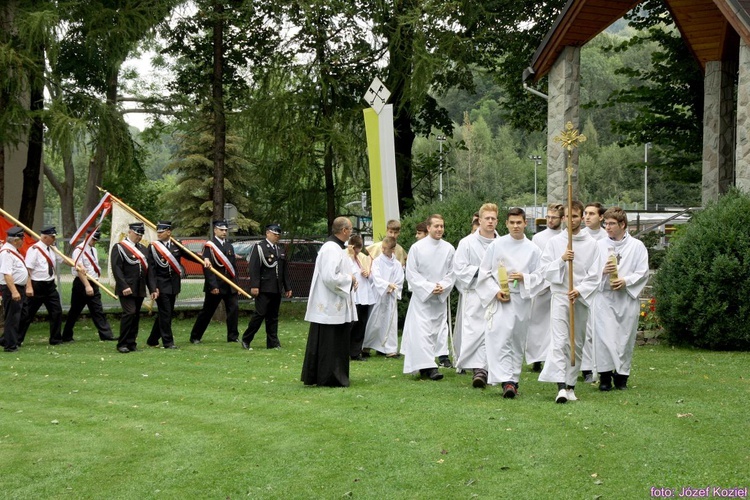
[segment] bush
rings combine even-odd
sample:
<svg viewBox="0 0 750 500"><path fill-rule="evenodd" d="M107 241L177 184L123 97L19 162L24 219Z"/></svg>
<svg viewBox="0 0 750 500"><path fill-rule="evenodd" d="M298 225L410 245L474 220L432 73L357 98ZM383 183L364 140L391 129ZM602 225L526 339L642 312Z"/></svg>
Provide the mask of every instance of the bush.
<svg viewBox="0 0 750 500"><path fill-rule="evenodd" d="M690 345L708 349L749 350L750 346L750 210L750 196L733 190L695 215L678 238L673 239L654 281L654 294L657 300L657 313L670 343Z"/></svg>

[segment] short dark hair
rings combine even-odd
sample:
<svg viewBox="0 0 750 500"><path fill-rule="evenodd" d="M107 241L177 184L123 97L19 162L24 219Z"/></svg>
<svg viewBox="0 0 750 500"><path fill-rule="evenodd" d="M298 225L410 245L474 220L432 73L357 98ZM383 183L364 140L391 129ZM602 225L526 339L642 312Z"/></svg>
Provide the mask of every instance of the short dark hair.
<svg viewBox="0 0 750 500"><path fill-rule="evenodd" d="M506 215L506 221L510 219L511 216L520 216L524 218L525 220L526 215L524 210L519 207L516 207L509 209Z"/></svg>
<svg viewBox="0 0 750 500"><path fill-rule="evenodd" d="M419 232L427 233L428 232L427 227L428 226L426 221L425 221L418 223L416 226L416 231Z"/></svg>
<svg viewBox="0 0 750 500"><path fill-rule="evenodd" d="M598 209L598 214L601 218L606 211L606 209L601 203L597 202L590 202L585 205L585 207L589 207L592 206Z"/></svg>
<svg viewBox="0 0 750 500"><path fill-rule="evenodd" d="M583 203L577 200L573 200L571 203L571 209L578 209L579 213L582 215L584 210L584 206ZM565 216L569 215L567 212L568 207L567 206L563 206L563 212Z"/></svg>
<svg viewBox="0 0 750 500"><path fill-rule="evenodd" d="M363 248L363 241L361 236L357 234L353 234L350 238L349 240L349 244L355 247Z"/></svg>
<svg viewBox="0 0 750 500"><path fill-rule="evenodd" d="M603 218L606 219L612 219L616 220L618 224L622 223L624 222L627 228L628 220L626 212L619 206L614 206L605 211Z"/></svg>

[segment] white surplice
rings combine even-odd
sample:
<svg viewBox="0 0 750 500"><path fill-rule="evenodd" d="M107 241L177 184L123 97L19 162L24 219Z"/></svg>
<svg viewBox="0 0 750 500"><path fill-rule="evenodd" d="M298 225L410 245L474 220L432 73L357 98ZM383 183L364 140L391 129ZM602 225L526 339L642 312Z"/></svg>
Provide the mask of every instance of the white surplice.
<svg viewBox="0 0 750 500"><path fill-rule="evenodd" d="M599 241L602 269L606 263L609 248L613 248L618 260L618 277L625 279L626 287L616 291L611 288L608 275L604 275L600 287L600 291L594 306L595 326L595 333L594 337L597 369L601 372L615 371L621 375L629 375L637 332L640 310L639 297L648 280L649 269L647 249L641 241L626 233L620 242L609 239Z"/></svg>
<svg viewBox="0 0 750 500"><path fill-rule="evenodd" d="M428 236L417 242L410 249L406 267L406 278L412 293L404 325L401 351L404 355L404 373L415 373L421 369L436 368L435 358L438 354L438 343L441 332L447 331L449 297L454 285L453 267L454 247L448 243ZM432 293L438 283L444 288L440 295Z"/></svg>
<svg viewBox="0 0 750 500"><path fill-rule="evenodd" d="M597 242L585 231L581 230L578 234L573 236L574 265L573 286L580 294L574 303L576 365L571 367L569 334L570 330L569 317L570 303L568 297L568 262L562 260L562 256L567 249L568 239L567 233L562 233L550 239L542 255L540 268L550 285L551 294L550 327L551 341L543 369L539 377L539 381L546 382L564 383L570 386L574 386L581 369L580 358L585 337L586 325L592 300L596 294L601 278L600 250Z"/></svg>
<svg viewBox="0 0 750 500"><path fill-rule="evenodd" d="M375 293L378 297L371 309L365 332L363 347L373 349L386 354L394 354L398 352L398 320L397 301L400 299L404 280L404 271L402 265L395 255L388 257L382 254L373 260L371 276L373 280ZM389 284L393 284L397 287L393 292L387 293Z"/></svg>
<svg viewBox="0 0 750 500"><path fill-rule="evenodd" d="M531 311L531 318L528 331L525 348L525 353L526 363L530 364L545 361L550 341L550 335L549 331L550 317L551 294L549 290L549 284L545 282L545 284L538 294L532 298ZM532 238L532 242L537 245L542 253L551 238L560 234L560 229L555 230L548 228L535 234Z"/></svg>
<svg viewBox="0 0 750 500"><path fill-rule="evenodd" d="M479 281L476 288L482 306L486 308L486 323L485 338L488 374L488 383L519 382L522 366L526 338L530 320L532 296L546 286L544 278L536 272L538 268L541 250L527 238L515 239L510 234L499 238L488 247L479 271ZM523 273L523 281L509 284L510 302L502 302L497 299L497 293L501 290L497 271L502 262L508 274L516 272Z"/></svg>
<svg viewBox="0 0 750 500"><path fill-rule="evenodd" d="M358 320L351 292L352 287L351 268L345 251L333 241L327 241L321 248L317 256L306 310L305 321L322 324L340 324L352 322Z"/></svg>
<svg viewBox="0 0 750 500"><path fill-rule="evenodd" d="M485 307L480 302L476 289L480 265L487 249L496 238L485 238L476 231L461 240L458 245L454 258L453 271L455 278L455 286L460 293L456 316L456 326L454 330L453 343L457 369L486 369L487 363L484 335L485 323Z"/></svg>

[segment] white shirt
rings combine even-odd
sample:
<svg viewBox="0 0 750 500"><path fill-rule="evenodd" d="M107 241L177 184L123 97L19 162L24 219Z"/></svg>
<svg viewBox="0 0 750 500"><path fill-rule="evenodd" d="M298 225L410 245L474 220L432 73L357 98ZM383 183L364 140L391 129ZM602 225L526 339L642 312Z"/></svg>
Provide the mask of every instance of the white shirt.
<svg viewBox="0 0 750 500"><path fill-rule="evenodd" d="M6 242L0 249L0 275L11 275L15 284L20 286L25 285L28 279L28 272L23 258L19 258L20 252L11 244ZM6 285L4 278L0 282L1 285Z"/></svg>
<svg viewBox="0 0 750 500"><path fill-rule="evenodd" d="M62 258L50 247L40 242L38 242L28 249L25 260L26 267L31 271L30 276L32 281L55 281L55 274L57 265L62 262ZM49 261L52 262L52 276L49 272ZM45 252L49 258L49 260L43 255Z"/></svg>
<svg viewBox="0 0 750 500"><path fill-rule="evenodd" d="M96 248L86 244L86 251L82 250L84 244L80 244L73 250L72 257L73 261L81 265L85 268L86 274L99 278L101 275L101 267L99 263L98 256ZM78 272L76 268L72 266L71 272L74 277L78 277Z"/></svg>

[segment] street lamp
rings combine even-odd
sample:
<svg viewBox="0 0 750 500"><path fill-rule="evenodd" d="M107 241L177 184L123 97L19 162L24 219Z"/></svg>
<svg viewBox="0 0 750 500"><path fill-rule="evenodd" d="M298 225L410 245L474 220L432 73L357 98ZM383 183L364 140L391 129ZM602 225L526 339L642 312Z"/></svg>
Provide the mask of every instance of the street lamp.
<svg viewBox="0 0 750 500"><path fill-rule="evenodd" d="M645 144L644 151L644 162L645 166L644 173L644 211L647 211L648 203L648 152L652 144L649 142Z"/></svg>
<svg viewBox="0 0 750 500"><path fill-rule="evenodd" d="M532 155L528 157L534 162L534 214L535 220L538 216L537 211L537 169L539 165L541 165L542 155Z"/></svg>
<svg viewBox="0 0 750 500"><path fill-rule="evenodd" d="M439 143L439 201L443 200L443 149L442 151L443 144L446 140L446 136L442 135L437 135L436 139Z"/></svg>

